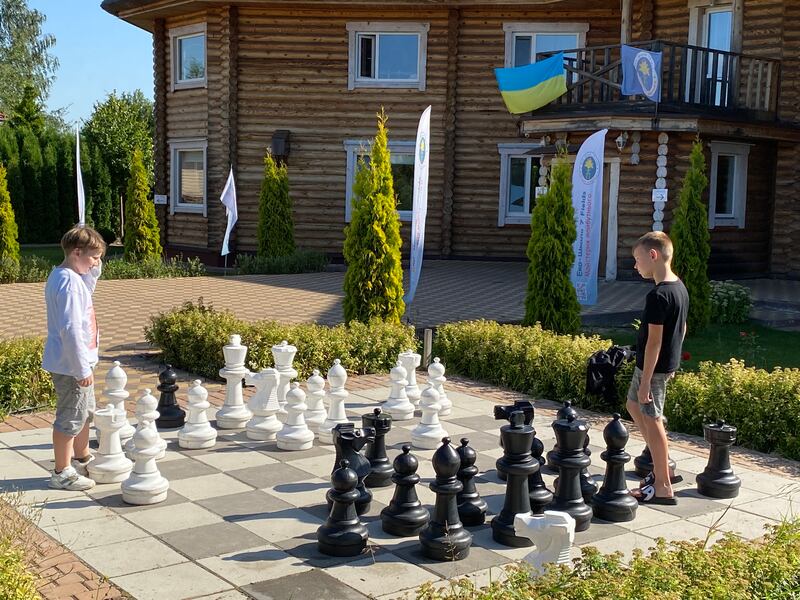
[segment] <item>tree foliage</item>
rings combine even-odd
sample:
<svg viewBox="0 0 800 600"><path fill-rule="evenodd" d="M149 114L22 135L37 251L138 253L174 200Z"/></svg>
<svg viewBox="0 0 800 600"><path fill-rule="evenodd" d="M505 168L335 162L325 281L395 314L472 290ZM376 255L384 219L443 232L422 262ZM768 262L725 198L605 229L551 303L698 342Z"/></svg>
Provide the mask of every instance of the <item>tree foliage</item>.
<svg viewBox="0 0 800 600"><path fill-rule="evenodd" d="M30 128L25 127L17 131L19 142L20 168L22 178L24 185L24 191L23 204L25 208L26 221L25 234L25 242L41 243L46 241L46 233L39 218L44 207L42 200L42 178L43 160L39 140Z"/></svg>
<svg viewBox="0 0 800 600"><path fill-rule="evenodd" d="M291 198L289 192L288 172L285 164L276 162L268 150L264 159L264 175L260 192L259 205L259 219L257 235L258 241L257 256L262 257L276 257L289 256L295 252L294 229Z"/></svg>
<svg viewBox="0 0 800 600"><path fill-rule="evenodd" d="M12 108L10 121L10 125L15 128L29 127L38 137L42 136L45 126L45 122L44 109L37 90L31 85L25 85L22 97L18 103Z"/></svg>
<svg viewBox="0 0 800 600"><path fill-rule="evenodd" d="M58 199L59 231L65 232L78 221L77 212L77 188L76 184L74 132L58 135L58 160L57 169Z"/></svg>
<svg viewBox="0 0 800 600"><path fill-rule="evenodd" d="M41 191L41 200L42 212L36 217L40 228L40 238L42 242L57 242L60 238L59 205L58 170L58 163L57 138L51 136L41 147L42 152Z"/></svg>
<svg viewBox="0 0 800 600"><path fill-rule="evenodd" d="M111 185L111 180L109 170L98 147L90 148L90 155L87 160L91 165L90 193L92 200L92 217L95 228L102 228L118 232L119 218Z"/></svg>
<svg viewBox="0 0 800 600"><path fill-rule="evenodd" d="M24 240L24 188L20 162L18 141L14 130L9 126L0 126L0 162L4 163L7 173L7 185L11 198L12 208L16 217L20 240Z"/></svg>
<svg viewBox="0 0 800 600"><path fill-rule="evenodd" d="M6 169L2 163L0 163L0 265L8 261L19 263L19 257L18 231L10 196L8 189L6 175Z"/></svg>
<svg viewBox="0 0 800 600"><path fill-rule="evenodd" d="M126 260L131 261L144 260L156 257L161 257L162 251L160 240L160 232L153 202L150 198L150 187L141 152L137 149L133 152L125 206L125 221L124 254Z"/></svg>

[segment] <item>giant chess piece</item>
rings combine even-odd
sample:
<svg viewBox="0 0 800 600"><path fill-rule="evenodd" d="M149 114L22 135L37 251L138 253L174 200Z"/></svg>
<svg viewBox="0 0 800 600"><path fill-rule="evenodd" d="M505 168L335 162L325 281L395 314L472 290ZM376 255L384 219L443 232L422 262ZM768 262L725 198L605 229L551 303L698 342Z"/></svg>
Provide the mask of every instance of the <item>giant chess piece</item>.
<svg viewBox="0 0 800 600"><path fill-rule="evenodd" d="M217 427L224 429L234 429L243 428L252 417L252 413L244 404L242 389L242 380L249 371L244 364L248 348L241 344L241 335L234 334L229 337L229 344L223 347L223 353L225 360L225 367L219 371L219 375L226 380L226 393L224 403L216 415Z"/></svg>
<svg viewBox="0 0 800 600"><path fill-rule="evenodd" d="M421 355L417 354L411 349L399 354L398 359L406 370L406 374L407 383L405 388L406 394L410 402L417 407L421 398L421 392L416 380L416 369L421 365Z"/></svg>
<svg viewBox="0 0 800 600"><path fill-rule="evenodd" d="M581 492L580 479L581 470L589 465L590 460L583 451L584 443L588 428L585 422L576 418L573 414L569 414L566 419L557 419L553 425L557 443L558 451L552 458L553 463L559 470L559 481L553 501L547 509L569 513L575 520L576 526L574 531L579 532L588 529L592 516L592 509L585 503Z"/></svg>
<svg viewBox="0 0 800 600"><path fill-rule="evenodd" d="M338 424L334 429L334 443L336 450L336 456L334 468L344 460L348 460L351 469L355 471L358 477L356 489L359 495L355 502L357 515L362 515L369 510L372 499L372 493L365 485L365 478L370 474L370 464L366 457L360 453L361 448L368 443L374 441L375 431L369 428L357 429L353 423L349 422L345 424ZM329 501L328 509L332 507Z"/></svg>
<svg viewBox="0 0 800 600"><path fill-rule="evenodd" d="M525 414L521 411L514 411L510 416L510 424L501 427L502 443L504 454L496 463L497 470L505 472L507 477L506 493L502 510L491 522L494 540L506 546L519 547L531 546L531 541L527 538L517 536L514 530L514 517L518 514L530 514L530 500L528 494L528 479L539 467L538 461L534 461L531 455L532 440L534 433L534 427L525 424Z"/></svg>
<svg viewBox="0 0 800 600"><path fill-rule="evenodd" d="M328 444L334 444L334 438L333 429L339 424L346 424L350 422L346 414L345 402L350 394L343 388L347 379L347 371L342 367L340 359L337 358L327 374L327 378L330 388L328 395L330 404L328 414L326 419L319 429L318 438L321 443Z"/></svg>
<svg viewBox="0 0 800 600"><path fill-rule="evenodd" d="M541 516L519 515L515 516L515 532L521 537L528 537L537 548L523 559L532 566L534 575L544 573L544 565L548 563L571 565L571 547L574 540L575 530L575 521L568 513L548 510Z"/></svg>
<svg viewBox="0 0 800 600"><path fill-rule="evenodd" d="M312 448L314 439L314 435L307 426L305 422L304 413L307 407L305 403L306 396L298 382L292 382L292 387L286 395L288 417L283 427L276 435L278 449L292 451L300 451Z"/></svg>
<svg viewBox="0 0 800 600"><path fill-rule="evenodd" d="M516 400L513 405L505 406L494 406L494 419L504 419L510 423L510 416L515 411L522 411L524 415L524 425L532 425L534 417L534 407L532 401L522 400ZM496 476L502 481L506 481L506 474L500 470L496 470ZM500 447L503 447L502 437L500 437ZM533 443L531 449L533 452Z"/></svg>
<svg viewBox="0 0 800 600"><path fill-rule="evenodd" d="M98 410L94 413L94 422L99 434L99 450L94 459L88 464L87 469L90 477L97 483L117 483L125 480L129 475L133 466L132 462L125 456L120 442L119 433L127 422L125 414L117 410L113 404L109 403L105 408Z"/></svg>
<svg viewBox="0 0 800 600"><path fill-rule="evenodd" d="M428 524L430 516L427 510L418 499L415 486L420 481L420 477L416 473L419 463L415 456L410 453L411 446L406 444L402 448L402 452L394 459L392 481L396 486L391 502L381 512L382 527L385 532L397 536L406 537L419 534Z"/></svg>
<svg viewBox="0 0 800 600"><path fill-rule="evenodd" d="M159 382L157 388L160 393L159 399L158 410L160 415L156 423L157 428L178 428L183 426L185 422L185 411L178 405L175 393L178 389L177 380L178 377L171 365L167 365L165 369L158 374Z"/></svg>
<svg viewBox="0 0 800 600"><path fill-rule="evenodd" d="M327 418L327 411L325 407L324 400L326 394L324 389L325 385L325 380L320 376L320 371L315 369L305 384L308 390L307 399L307 409L305 415L305 420L309 429L317 436L320 428Z"/></svg>
<svg viewBox="0 0 800 600"><path fill-rule="evenodd" d="M166 453L167 443L158 433L155 422L158 417L157 407L158 401L151 393L151 389L144 389L141 396L137 400L135 412L138 421L136 431L137 432L145 428L151 428L156 434L156 445L158 449L156 456L157 460L163 459ZM124 446L125 453L129 459L134 460L134 454L135 442L133 436Z"/></svg>
<svg viewBox="0 0 800 600"><path fill-rule="evenodd" d="M645 446L641 454L634 459L634 466L636 475L641 478L647 477L653 470L653 462L651 452L649 447ZM676 464L673 459L669 458L669 469L672 474L676 468Z"/></svg>
<svg viewBox="0 0 800 600"><path fill-rule="evenodd" d="M572 406L571 401L564 401L563 406L557 411L556 420L567 420L571 414L576 420L578 415L576 410ZM559 452L558 444L557 440L554 446L546 455L546 464L549 471L558 473L558 469L552 460Z"/></svg>
<svg viewBox="0 0 800 600"><path fill-rule="evenodd" d="M473 536L462 524L459 517L456 495L463 490L457 475L461 462L459 455L450 443L450 438L443 437L441 446L433 455L432 462L436 476L430 487L436 494L434 512L427 527L420 532L419 536L424 556L439 561L455 561L464 559L468 556Z"/></svg>
<svg viewBox="0 0 800 600"><path fill-rule="evenodd" d="M439 402L442 407L439 414L441 416L450 416L452 409L452 403L448 398L444 388L444 384L447 380L444 375L445 371L445 366L440 362L440 358L435 357L432 362L428 367L428 383L433 385L439 395Z"/></svg>
<svg viewBox="0 0 800 600"><path fill-rule="evenodd" d="M160 473L156 462L156 458L160 451L158 444L159 436L154 424L151 420L153 413L149 413L144 417L145 421L144 426L139 428L133 438L134 446L132 452L135 463L129 477L121 483L122 498L125 503L136 505L148 505L162 502L167 498L169 483ZM158 411L153 411L156 415Z"/></svg>
<svg viewBox="0 0 800 600"><path fill-rule="evenodd" d="M123 415L123 425L119 432L120 443L124 445L132 438L136 430L127 420L127 410L125 406L125 402L129 395L125 388L127 384L127 375L121 367L120 361L114 361L113 366L107 373L105 379L105 387L102 394L107 403L107 407L111 405Z"/></svg>
<svg viewBox="0 0 800 600"><path fill-rule="evenodd" d="M461 445L457 450L460 460L460 466L457 476L463 487L456 497L459 516L463 524L468 527L477 526L484 524L487 507L487 503L481 497L474 482L474 478L480 470L475 465L477 454L473 448L469 446L469 438L461 438Z"/></svg>
<svg viewBox="0 0 800 600"><path fill-rule="evenodd" d="M700 494L711 498L726 499L734 498L738 495L741 481L734 473L730 463L730 447L736 440L737 428L719 419L716 423L704 424L704 437L711 445L709 459L705 470L696 476L697 488Z"/></svg>
<svg viewBox="0 0 800 600"><path fill-rule="evenodd" d="M625 464L631 460L630 456L625 450L629 435L618 413L614 413L613 418L604 429L603 435L607 448L601 455L601 459L606 462L606 470L602 487L592 498L591 503L595 517L612 522L626 522L635 519L638 502L628 491L625 475Z"/></svg>
<svg viewBox="0 0 800 600"><path fill-rule="evenodd" d="M275 367L279 374L279 383L277 389L277 396L280 407L278 413L280 415L287 415L287 411L286 407L287 401L286 396L289 391L291 381L298 377L298 372L293 368L292 364L298 349L293 345L288 344L285 339L278 344L272 346L272 351Z"/></svg>
<svg viewBox="0 0 800 600"><path fill-rule="evenodd" d="M364 453L370 464L370 473L365 479L365 485L371 488L391 486L392 481L393 469L387 456L385 437L392 429L392 418L389 414L383 413L381 408L375 408L372 414L366 414L362 416L362 425L365 430L372 428L375 432L375 440L366 445Z"/></svg>
<svg viewBox="0 0 800 600"><path fill-rule="evenodd" d="M357 556L365 551L368 538L368 530L360 520L354 504L359 496L357 488L358 477L355 471L350 468L348 460L342 460L339 464L340 468L334 471L331 478L332 487L326 495L330 508L328 520L317 529L318 550L324 554L339 557Z"/></svg>
<svg viewBox="0 0 800 600"><path fill-rule="evenodd" d="M544 445L540 439L536 436L535 430L531 450L532 457L539 465L541 468L529 476L528 481L528 493L530 501L531 511L533 515L541 515L546 507L553 501L553 493L546 486L542 478L541 467L545 464L545 460L542 455L544 451Z"/></svg>
<svg viewBox="0 0 800 600"><path fill-rule="evenodd" d="M581 470L580 479L581 490L585 503L590 504L592 497L598 492L598 487L588 469L588 465ZM589 459L589 466L591 463L591 451L589 448L590 439L587 431L583 449L584 453Z"/></svg>
<svg viewBox="0 0 800 600"><path fill-rule="evenodd" d="M395 367L391 369L390 373L391 385L390 395L383 407L384 411L392 416L393 421L404 421L413 419L415 409L414 405L410 402L405 390L407 383L407 372L399 360Z"/></svg>
<svg viewBox="0 0 800 600"><path fill-rule="evenodd" d="M438 416L441 406L438 401L438 393L433 386L429 384L421 394L420 405L422 412L421 422L412 430L411 435L412 446L419 449L436 449L439 444L442 437L446 437L447 433L442 426Z"/></svg>
<svg viewBox="0 0 800 600"><path fill-rule="evenodd" d="M181 448L192 449L210 448L216 444L217 432L210 424L206 410L211 406L207 399L209 393L202 385L199 379L193 381L188 390L189 416L187 423L178 431L178 443Z"/></svg>
<svg viewBox="0 0 800 600"><path fill-rule="evenodd" d="M279 380L278 371L272 368L266 368L256 373L249 372L245 374L246 384L255 386L256 392L249 398L248 407L253 416L246 424L246 436L250 439L262 441L274 441L278 432L283 428L282 423L277 419L276 414L279 408L276 391Z"/></svg>

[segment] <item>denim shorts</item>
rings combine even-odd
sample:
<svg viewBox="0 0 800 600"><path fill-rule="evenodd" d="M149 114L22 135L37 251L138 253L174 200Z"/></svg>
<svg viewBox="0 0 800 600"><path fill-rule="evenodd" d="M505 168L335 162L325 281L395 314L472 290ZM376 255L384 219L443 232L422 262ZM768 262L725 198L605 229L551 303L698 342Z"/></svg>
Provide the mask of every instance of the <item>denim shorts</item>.
<svg viewBox="0 0 800 600"><path fill-rule="evenodd" d="M53 428L61 433L74 437L81 431L86 423L92 420L96 407L94 389L94 385L84 388L79 386L77 378L66 375L51 373L57 397L56 412Z"/></svg>
<svg viewBox="0 0 800 600"><path fill-rule="evenodd" d="M663 418L666 395L666 389L667 381L673 377L674 373L653 373L651 380L651 385L650 392L654 401L646 404L638 404L643 414L653 418ZM638 403L638 393L642 376L642 370L636 367L634 371L629 389L627 393L627 400L631 402Z"/></svg>

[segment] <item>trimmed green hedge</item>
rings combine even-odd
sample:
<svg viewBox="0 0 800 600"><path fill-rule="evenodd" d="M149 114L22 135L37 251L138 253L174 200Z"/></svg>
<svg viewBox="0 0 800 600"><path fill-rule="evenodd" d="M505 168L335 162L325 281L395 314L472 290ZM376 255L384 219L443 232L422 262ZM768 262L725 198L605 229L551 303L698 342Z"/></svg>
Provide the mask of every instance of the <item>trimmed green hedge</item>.
<svg viewBox="0 0 800 600"><path fill-rule="evenodd" d="M306 250L298 250L287 256L258 256L239 254L236 258L236 268L238 274L288 274L318 272L324 271L330 261L324 253Z"/></svg>
<svg viewBox="0 0 800 600"><path fill-rule="evenodd" d="M43 340L39 338L18 338L0 342L0 419L11 413L30 408L55 406L55 393L50 375L41 368Z"/></svg>

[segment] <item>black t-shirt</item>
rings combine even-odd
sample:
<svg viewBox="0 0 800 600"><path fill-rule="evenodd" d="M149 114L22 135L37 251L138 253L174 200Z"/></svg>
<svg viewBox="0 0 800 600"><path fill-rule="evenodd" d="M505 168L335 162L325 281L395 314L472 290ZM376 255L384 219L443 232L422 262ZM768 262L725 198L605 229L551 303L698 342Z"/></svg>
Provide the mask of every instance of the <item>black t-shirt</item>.
<svg viewBox="0 0 800 600"><path fill-rule="evenodd" d="M669 373L677 370L680 362L684 328L686 321L689 304L689 298L687 290L682 281L665 281L658 284L647 294L645 305L638 334L636 362L637 367L643 370L645 349L648 340L649 324L663 325L663 335L659 355L654 372L659 373Z"/></svg>

